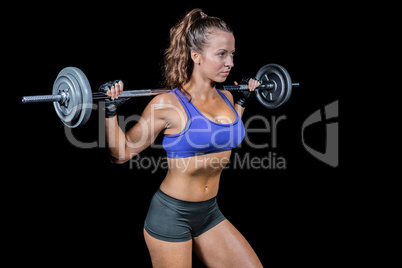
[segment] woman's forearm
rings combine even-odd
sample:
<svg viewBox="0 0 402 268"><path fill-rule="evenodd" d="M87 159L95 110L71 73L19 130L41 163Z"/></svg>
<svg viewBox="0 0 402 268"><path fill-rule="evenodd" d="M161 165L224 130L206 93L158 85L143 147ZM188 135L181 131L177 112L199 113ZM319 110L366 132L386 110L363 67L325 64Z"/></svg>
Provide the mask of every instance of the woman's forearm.
<svg viewBox="0 0 402 268"><path fill-rule="evenodd" d="M125 133L121 129L118 124L117 116L113 116L115 117L105 119L105 123L106 139L108 146L110 150L110 157L111 162L116 163L123 163L127 161L126 156L126 140Z"/></svg>
<svg viewBox="0 0 402 268"><path fill-rule="evenodd" d="M245 107L240 106L239 104L235 104L234 107L236 111L240 117L241 119L244 112L245 108Z"/></svg>

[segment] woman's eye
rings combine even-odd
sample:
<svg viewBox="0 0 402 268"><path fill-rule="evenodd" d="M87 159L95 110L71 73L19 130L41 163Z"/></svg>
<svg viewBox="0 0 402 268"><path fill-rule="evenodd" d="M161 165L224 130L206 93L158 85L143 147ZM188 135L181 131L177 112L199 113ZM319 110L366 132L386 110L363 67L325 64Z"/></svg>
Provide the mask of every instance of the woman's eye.
<svg viewBox="0 0 402 268"><path fill-rule="evenodd" d="M222 57L228 54L230 52L228 52L222 51L224 52L221 52L217 55L221 57ZM234 56L235 52L232 52L229 54L232 58Z"/></svg>

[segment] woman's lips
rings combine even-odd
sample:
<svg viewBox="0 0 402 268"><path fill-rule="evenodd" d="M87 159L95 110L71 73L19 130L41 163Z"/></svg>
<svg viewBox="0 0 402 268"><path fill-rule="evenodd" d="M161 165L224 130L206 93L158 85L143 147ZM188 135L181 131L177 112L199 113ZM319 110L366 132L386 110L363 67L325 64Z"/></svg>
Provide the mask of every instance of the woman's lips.
<svg viewBox="0 0 402 268"><path fill-rule="evenodd" d="M223 75L228 76L229 75L229 71L225 72L222 72Z"/></svg>

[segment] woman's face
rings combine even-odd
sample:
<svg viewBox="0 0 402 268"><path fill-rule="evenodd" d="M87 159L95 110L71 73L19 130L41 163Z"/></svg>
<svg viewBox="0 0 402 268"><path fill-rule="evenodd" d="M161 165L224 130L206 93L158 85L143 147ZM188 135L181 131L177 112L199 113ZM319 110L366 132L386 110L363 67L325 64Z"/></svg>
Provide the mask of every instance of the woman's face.
<svg viewBox="0 0 402 268"><path fill-rule="evenodd" d="M235 40L233 34L219 30L215 30L210 34L208 42L209 42L201 53L198 54L195 58L193 57L195 69L205 78L212 80L212 81L221 83L225 81L232 67L234 66L233 59L235 48Z"/></svg>

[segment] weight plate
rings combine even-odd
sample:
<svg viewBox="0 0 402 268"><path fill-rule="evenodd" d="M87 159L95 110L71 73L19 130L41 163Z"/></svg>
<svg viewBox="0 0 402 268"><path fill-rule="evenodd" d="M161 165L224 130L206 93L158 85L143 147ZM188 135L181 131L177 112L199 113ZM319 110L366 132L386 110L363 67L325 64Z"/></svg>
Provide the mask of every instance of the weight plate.
<svg viewBox="0 0 402 268"><path fill-rule="evenodd" d="M78 82L73 76L68 73L60 72L55 81L53 88L53 95L66 94L68 95L68 99L64 103L56 102L54 104L56 112L63 123L68 124L79 118L80 110L77 104L82 102L82 100Z"/></svg>
<svg viewBox="0 0 402 268"><path fill-rule="evenodd" d="M256 96L260 103L265 107L270 109L274 109L282 105L287 102L291 94L292 90L292 82L289 74L285 68L277 64L267 64L260 69L257 73L256 78L264 83L269 81L274 83L274 89L256 89Z"/></svg>
<svg viewBox="0 0 402 268"><path fill-rule="evenodd" d="M65 94L68 96L67 101L61 102L54 102L54 106L57 114L63 123L67 126L71 128L82 126L88 121L92 110L92 92L87 78L81 70L75 67L67 67L61 70L56 79L53 86L53 95L61 94Z"/></svg>

